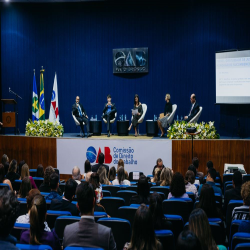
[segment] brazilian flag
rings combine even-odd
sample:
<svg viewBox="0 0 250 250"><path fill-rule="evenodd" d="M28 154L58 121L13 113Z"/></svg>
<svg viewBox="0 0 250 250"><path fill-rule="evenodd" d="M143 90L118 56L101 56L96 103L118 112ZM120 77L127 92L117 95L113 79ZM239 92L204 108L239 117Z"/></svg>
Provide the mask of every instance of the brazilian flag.
<svg viewBox="0 0 250 250"><path fill-rule="evenodd" d="M32 120L33 122L39 120L39 113L38 100L37 89L35 76L35 72L34 71L33 84L33 90L32 105Z"/></svg>
<svg viewBox="0 0 250 250"><path fill-rule="evenodd" d="M40 71L40 93L39 110L39 120L45 120L45 106L44 89L44 83L43 72L45 71L42 66L42 69Z"/></svg>

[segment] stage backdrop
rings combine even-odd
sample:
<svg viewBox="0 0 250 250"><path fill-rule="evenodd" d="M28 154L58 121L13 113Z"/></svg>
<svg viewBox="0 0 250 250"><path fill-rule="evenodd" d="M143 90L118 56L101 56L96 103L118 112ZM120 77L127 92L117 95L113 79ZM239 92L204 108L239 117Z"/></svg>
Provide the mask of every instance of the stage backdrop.
<svg viewBox="0 0 250 250"><path fill-rule="evenodd" d="M171 94L172 103L178 105L176 115L180 117L188 114L191 107L189 98L192 93L196 93L198 103L203 107L201 121L215 121L215 125L221 134L225 134L229 136L236 135L239 125L244 136L250 134L249 105L228 105L221 107L215 105L215 52L222 50L249 48L250 40L249 24L250 26L249 1L177 1L167 2L161 1L118 1L67 3L30 3L20 4L11 2L2 4L1 13L1 62L2 98L14 98L8 91L9 87L24 98L19 103L20 130L24 132L26 121L31 118L32 110L32 93L33 69L36 69L36 78L39 89L39 69L44 66L45 98L46 118L48 118L55 71L58 77L59 106L60 118L65 128L65 132L79 132L75 125L71 115L71 107L75 100L76 95L80 95L82 103L90 116L97 114L100 119L107 94L111 94L118 110L118 115L125 114L130 117L134 94L139 94L141 102L148 104L148 109L145 119L153 119L154 114L163 113L165 103L164 99L167 92ZM136 48L147 47L149 55L149 73L141 75L113 75L112 52L114 48ZM141 133L145 133L145 121L140 127ZM113 131L117 131L115 122ZM103 125L103 133L107 129Z"/></svg>
<svg viewBox="0 0 250 250"><path fill-rule="evenodd" d="M68 139L57 139L57 167L60 171L61 174L69 174L72 170L72 166L77 166L84 170L84 163L87 158L93 166L97 161L97 156L102 151L105 155L105 160L104 164L106 164L110 167L115 166L116 168L119 158L124 160L126 171L130 172L133 171L140 171L147 175L152 174L152 168L156 163L157 158L162 158L163 162L166 167L172 168L172 140L137 140L139 141L131 140L90 140Z"/></svg>

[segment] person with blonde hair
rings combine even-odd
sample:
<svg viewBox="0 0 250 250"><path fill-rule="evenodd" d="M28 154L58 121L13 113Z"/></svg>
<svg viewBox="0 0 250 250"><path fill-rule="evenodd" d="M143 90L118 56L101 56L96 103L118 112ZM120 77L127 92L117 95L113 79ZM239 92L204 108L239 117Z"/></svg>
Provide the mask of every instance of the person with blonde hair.
<svg viewBox="0 0 250 250"><path fill-rule="evenodd" d="M124 165L124 161L121 159L119 159L117 166L117 172L119 168L122 167L124 168L125 172L125 179L128 180L129 178L128 172L125 170Z"/></svg>
<svg viewBox="0 0 250 250"><path fill-rule="evenodd" d="M160 180L160 176L162 169L158 168L155 168L154 173L154 175L152 179L151 178L151 182L155 183L159 181Z"/></svg>
<svg viewBox="0 0 250 250"><path fill-rule="evenodd" d="M158 119L157 124L158 122L158 126L161 131L161 136L159 137L163 137L165 133L164 128L166 128L168 124L168 118L169 116L172 112L172 104L170 100L171 99L170 94L166 94L165 99L166 102L164 110L164 115L163 117Z"/></svg>
<svg viewBox="0 0 250 250"><path fill-rule="evenodd" d="M167 167L166 167L162 169L160 176L160 180L157 184L156 182L156 185L165 186L170 186L173 176L173 174L172 169L171 169Z"/></svg>
<svg viewBox="0 0 250 250"><path fill-rule="evenodd" d="M32 187L32 188L37 189L37 187L32 176L30 176L29 171L29 166L25 163L22 167L20 180L22 180L26 177L29 177Z"/></svg>
<svg viewBox="0 0 250 250"><path fill-rule="evenodd" d="M106 171L105 167L102 166L98 169L97 174L99 174L99 181L101 184L108 185L112 185L108 178L107 179Z"/></svg>

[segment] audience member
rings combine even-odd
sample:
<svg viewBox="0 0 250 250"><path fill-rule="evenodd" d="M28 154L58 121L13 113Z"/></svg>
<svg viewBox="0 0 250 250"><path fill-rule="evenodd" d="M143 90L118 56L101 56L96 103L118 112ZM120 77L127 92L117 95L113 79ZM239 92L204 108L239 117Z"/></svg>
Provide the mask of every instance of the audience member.
<svg viewBox="0 0 250 250"><path fill-rule="evenodd" d="M98 157L98 164L93 165L92 168L92 172L97 172L97 170L98 170L100 166L102 166L106 168L106 172L108 175L109 170L109 166L104 164L104 161L105 157L103 153L100 153Z"/></svg>
<svg viewBox="0 0 250 250"><path fill-rule="evenodd" d="M23 244L42 245L40 244L47 245L48 245L52 247L52 249L61 250L60 242L58 237L54 231L50 232L44 230L45 226L44 224L46 216L47 211L46 202L43 196L39 194L38 194L33 198L32 205L30 211L30 230L25 230L21 232L20 243Z"/></svg>
<svg viewBox="0 0 250 250"><path fill-rule="evenodd" d="M207 164L206 169L207 173L209 169L214 168L213 163L212 161L208 161ZM222 182L220 174L217 170L216 172L216 177L220 179L218 181L216 181L222 185Z"/></svg>
<svg viewBox="0 0 250 250"><path fill-rule="evenodd" d="M172 230L172 223L169 221L167 219L164 215L163 210L162 203L162 199L160 195L156 192L154 192L154 193L150 195L150 198L149 209L152 214L153 220L154 230L162 230L166 229L168 230Z"/></svg>
<svg viewBox="0 0 250 250"><path fill-rule="evenodd" d="M0 164L0 183L8 184L11 190L13 190L11 182L7 179L5 177L5 172L3 164Z"/></svg>
<svg viewBox="0 0 250 250"><path fill-rule="evenodd" d="M116 170L114 166L110 168L108 176L109 181L111 182L116 179Z"/></svg>
<svg viewBox="0 0 250 250"><path fill-rule="evenodd" d="M54 199L51 201L50 210L64 211L68 211L71 212L72 216L79 216L79 212L75 204L72 204L73 199L75 196L76 189L78 185L76 181L72 179L70 179L66 182L64 196L62 199Z"/></svg>
<svg viewBox="0 0 250 250"><path fill-rule="evenodd" d="M189 230L185 230L180 233L180 234L177 241L176 250L202 250L201 244L199 240L195 234L191 231Z"/></svg>
<svg viewBox="0 0 250 250"><path fill-rule="evenodd" d="M236 171L233 175L232 184L233 182L233 189L232 189L225 191L224 200L224 211L226 214L228 204L230 200L242 200L241 193L242 177L242 173L241 175L240 171Z"/></svg>
<svg viewBox="0 0 250 250"><path fill-rule="evenodd" d="M24 177L20 186L19 195L18 193L18 198L26 198L29 192L32 188L30 179L28 178L30 177Z"/></svg>
<svg viewBox="0 0 250 250"><path fill-rule="evenodd" d="M249 233L250 233L250 220L242 220L239 226L238 231L238 232ZM250 211L250 206L249 209Z"/></svg>
<svg viewBox="0 0 250 250"><path fill-rule="evenodd" d="M108 178L107 179L106 170L102 165L101 168L100 166L97 172L99 176L100 185L101 184L108 185L112 185Z"/></svg>
<svg viewBox="0 0 250 250"><path fill-rule="evenodd" d="M171 169L167 167L166 167L162 169L160 176L160 182L159 180L156 184L158 187L159 185L162 186L170 186L173 176L173 172L172 169Z"/></svg>
<svg viewBox="0 0 250 250"><path fill-rule="evenodd" d="M211 185L205 184L202 186L201 193L199 199L199 203L196 204L196 207L199 208L203 209L206 214L208 218L219 218L223 219L223 215L221 211L218 207L216 203L214 192L214 190Z"/></svg>
<svg viewBox="0 0 250 250"><path fill-rule="evenodd" d="M208 220L207 216L203 210L199 208L198 209L194 209L191 213L189 219L189 230L195 233L195 234L198 238L201 244L202 248L202 250L218 250L216 249L222 250L226 250L226 246L219 245L217 246L212 236L211 229Z"/></svg>
<svg viewBox="0 0 250 250"><path fill-rule="evenodd" d="M42 164L40 164L37 166L37 170L36 177L44 178L44 169Z"/></svg>
<svg viewBox="0 0 250 250"><path fill-rule="evenodd" d="M243 201L243 206L237 207L235 207L232 213L232 220L250 220L249 212L250 200L250 181L248 181L243 184L241 188L241 194Z"/></svg>
<svg viewBox="0 0 250 250"><path fill-rule="evenodd" d="M81 183L81 177L80 168L77 166L75 166L72 170L72 179L75 180L78 185Z"/></svg>
<svg viewBox="0 0 250 250"><path fill-rule="evenodd" d="M17 169L17 162L16 160L12 160L10 163L8 173L6 175L6 179L8 179L11 183L13 187L13 185L14 181L19 179L20 177L20 175L16 173Z"/></svg>
<svg viewBox="0 0 250 250"><path fill-rule="evenodd" d="M198 176L196 177L203 178L204 176L205 175L201 172L198 172L199 163L199 159L196 157L194 157L192 161L192 164L195 166L196 170L196 176L194 177Z"/></svg>
<svg viewBox="0 0 250 250"><path fill-rule="evenodd" d="M124 249L129 249L133 250L146 249L158 250L162 249L162 246L160 242L156 239L154 228L152 215L148 207L144 204L142 204L137 210L135 215L134 220L132 231L132 234L130 243L126 243L124 247Z"/></svg>
<svg viewBox="0 0 250 250"><path fill-rule="evenodd" d="M51 190L50 194L45 197L45 198L47 201L50 200L57 199L61 200L63 198L58 194L57 190L59 187L59 175L55 173L52 173L50 176L50 186Z"/></svg>
<svg viewBox="0 0 250 250"><path fill-rule="evenodd" d="M150 196L150 188L147 177L145 175L141 175L137 185L137 195L131 197L130 202L130 204L141 204L143 203L148 205L149 204Z"/></svg>
<svg viewBox="0 0 250 250"><path fill-rule="evenodd" d="M125 179L125 171L123 167L120 167L117 172L117 179L116 179L111 183L114 185L126 185L130 186L131 185L130 181Z"/></svg>
<svg viewBox="0 0 250 250"><path fill-rule="evenodd" d="M163 162L161 158L159 158L156 160L156 164L153 169L152 174L154 177L155 169L158 168L161 170L166 167L163 165Z"/></svg>
<svg viewBox="0 0 250 250"><path fill-rule="evenodd" d="M26 198L27 198L27 207L28 213L24 215L19 216L16 221L18 223L25 224L30 223L30 210L32 206L32 202L34 198L36 195L40 195L40 191L37 189L31 189L28 194ZM51 231L49 227L48 226L47 222L45 220L44 225L44 230L49 232Z"/></svg>
<svg viewBox="0 0 250 250"><path fill-rule="evenodd" d="M196 186L194 184L195 180L195 176L193 171L189 170L186 172L185 179L185 186L186 192L190 192L194 193L196 199L198 196L198 192Z"/></svg>
<svg viewBox="0 0 250 250"><path fill-rule="evenodd" d="M101 199L103 198L102 187L101 183L100 185L99 177L98 173L92 173L90 179L90 181L89 181L92 185L93 189L94 187L95 193L96 199L95 199L97 204L99 204Z"/></svg>
<svg viewBox="0 0 250 250"><path fill-rule="evenodd" d="M20 175L21 175L22 169L22 167L25 163L25 161L23 160L19 162L17 173Z"/></svg>
<svg viewBox="0 0 250 250"><path fill-rule="evenodd" d="M8 172L9 166L9 159L7 155L5 154L3 154L1 161L2 165L3 164L5 172L5 176Z"/></svg>
<svg viewBox="0 0 250 250"><path fill-rule="evenodd" d="M10 233L13 227L15 222L18 215L18 208L19 208L17 199L12 191L5 189L1 189L0 192L0 248L3 249L14 250L19 249L14 245L17 243L17 239L14 237L10 235Z"/></svg>
<svg viewBox="0 0 250 250"><path fill-rule="evenodd" d="M170 191L168 197L168 199L173 198L171 197L178 198L189 198L188 194L186 194L185 185L184 179L181 173L177 172L173 175L173 178L170 187Z"/></svg>
<svg viewBox="0 0 250 250"><path fill-rule="evenodd" d="M91 169L92 168L89 160L86 160L85 163L84 168L85 166L85 172L83 180L85 178L86 181L88 182L92 173L93 173Z"/></svg>
<svg viewBox="0 0 250 250"><path fill-rule="evenodd" d="M155 168L154 174L152 179L151 180L152 183L158 183L160 181L160 177L162 170L161 168Z"/></svg>
<svg viewBox="0 0 250 250"><path fill-rule="evenodd" d="M32 176L30 176L29 171L29 167L26 163L22 166L21 175L20 179L23 180L24 177L28 177L30 180L32 187L33 188L37 189L37 187Z"/></svg>
<svg viewBox="0 0 250 250"><path fill-rule="evenodd" d="M207 176L206 183L210 185L214 189L214 193L218 193L222 195L222 190L218 187L215 185L216 174L216 170L214 168L210 168L208 171ZM200 195L203 184L201 184L199 188L198 193Z"/></svg>
<svg viewBox="0 0 250 250"><path fill-rule="evenodd" d="M196 167L192 164L190 164L188 168L188 170L194 171L193 172L196 177L197 170L196 172ZM200 185L203 181L203 178L199 178L198 176L198 180L195 176L195 184L196 184Z"/></svg>
<svg viewBox="0 0 250 250"><path fill-rule="evenodd" d="M119 159L117 166L117 172L119 168L122 167L124 168L125 172L125 179L128 180L129 178L128 172L126 171L124 165L124 161L121 159Z"/></svg>
<svg viewBox="0 0 250 250"><path fill-rule="evenodd" d="M113 234L111 229L95 222L94 215L94 210L96 202L95 197L95 190L90 183L86 182L82 182L77 188L76 193L78 202L77 206L80 211L81 215L81 220L78 222L69 225L65 227L64 233L63 246L65 248L68 246L80 246L96 248L102 248L108 250L116 250L116 244L114 239ZM92 175L98 175L94 172L91 176L92 179Z"/></svg>

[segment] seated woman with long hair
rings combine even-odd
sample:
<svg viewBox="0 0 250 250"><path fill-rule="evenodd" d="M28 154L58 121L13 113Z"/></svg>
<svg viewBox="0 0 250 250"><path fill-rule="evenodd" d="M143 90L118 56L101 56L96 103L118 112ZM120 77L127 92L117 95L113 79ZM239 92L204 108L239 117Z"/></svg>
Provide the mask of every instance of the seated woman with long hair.
<svg viewBox="0 0 250 250"><path fill-rule="evenodd" d="M195 176L193 171L189 170L186 172L185 179L185 184L186 192L190 192L194 193L196 199L198 196L198 191L195 185L194 184L195 180Z"/></svg>
<svg viewBox="0 0 250 250"><path fill-rule="evenodd" d="M17 170L17 161L13 159L10 163L9 166L8 173L6 175L6 179L7 179L11 182L12 186L14 182L20 178L20 176L17 172L16 174Z"/></svg>
<svg viewBox="0 0 250 250"><path fill-rule="evenodd" d="M177 172L173 175L173 178L170 187L170 192L168 196L168 199L173 198L171 197L178 198L189 198L188 194L186 194L185 185L184 179L181 173Z"/></svg>
<svg viewBox="0 0 250 250"><path fill-rule="evenodd" d="M134 220L132 231L132 234L130 243L126 243L124 247L125 250L156 250L160 250L163 248L162 247L161 243L157 240L154 229L152 215L148 207L144 204L142 204L137 210L135 215Z"/></svg>
<svg viewBox="0 0 250 250"><path fill-rule="evenodd" d="M20 186L19 195L18 193L18 198L26 198L29 192L32 188L31 183L29 177L24 177Z"/></svg>
<svg viewBox="0 0 250 250"><path fill-rule="evenodd" d="M107 179L106 171L105 167L101 166L101 168L100 166L97 172L99 174L99 178L100 184L108 185L112 185L108 178Z"/></svg>
<svg viewBox="0 0 250 250"><path fill-rule="evenodd" d="M160 176L160 182L159 180L156 184L158 187L159 185L162 186L170 186L173 176L173 174L172 169L166 167L162 169Z"/></svg>
<svg viewBox="0 0 250 250"><path fill-rule="evenodd" d="M26 164L25 163L22 167L20 180L21 179L22 181L24 177L28 177L30 179L32 187L33 188L37 189L37 187L34 181L32 176L30 176L29 171L29 166Z"/></svg>
<svg viewBox="0 0 250 250"><path fill-rule="evenodd" d="M153 178L152 177L151 182L156 183L160 181L160 176L162 171L163 170L159 168L155 168Z"/></svg>
<svg viewBox="0 0 250 250"><path fill-rule="evenodd" d="M91 183L93 187L94 191L95 189L96 198L96 202L97 204L101 202L100 201L103 197L102 189L102 185L100 184L99 175L98 173L92 173L90 177L89 183Z"/></svg>
<svg viewBox="0 0 250 250"><path fill-rule="evenodd" d="M0 183L7 184L8 184L11 190L13 191L12 185L10 181L9 180L5 178L5 170L3 164L0 164Z"/></svg>
<svg viewBox="0 0 250 250"><path fill-rule="evenodd" d="M127 179L128 181L129 177L127 170L126 172L124 165L124 161L121 159L119 159L117 166L117 171L118 173L118 169L121 167L123 167L125 172L125 179Z"/></svg>
<svg viewBox="0 0 250 250"><path fill-rule="evenodd" d="M126 180L125 171L123 167L120 167L117 172L117 179L116 179L111 183L114 185L126 185L130 186L131 185L130 181Z"/></svg>
<svg viewBox="0 0 250 250"><path fill-rule="evenodd" d="M208 220L207 216L203 210L199 208L194 210L193 210L189 218L189 230L195 233L195 234L200 241L202 248L202 250L218 250L216 249L222 250L226 250L226 246L219 245L217 246L212 236L211 229Z"/></svg>
<svg viewBox="0 0 250 250"><path fill-rule="evenodd" d="M44 178L44 169L42 164L40 164L37 166L37 170L36 177Z"/></svg>
<svg viewBox="0 0 250 250"><path fill-rule="evenodd" d="M116 170L114 166L112 167L111 167L108 174L108 178L110 182L111 182L116 179Z"/></svg>
<svg viewBox="0 0 250 250"><path fill-rule="evenodd" d="M34 197L32 202L32 206L30 210L30 230L26 230L21 233L20 242L21 244L42 245L40 244L47 245L48 245L52 247L52 249L60 250L61 248L58 236L56 234L54 231L50 232L48 232L44 230L45 226L44 224L46 217L47 210L45 198L41 195L39 194Z"/></svg>
<svg viewBox="0 0 250 250"><path fill-rule="evenodd" d="M199 199L199 203L196 204L196 208L200 208L203 209L206 214L208 218L219 218L223 219L223 214L221 210L218 207L216 203L214 192L214 189L208 184L203 184L201 191L201 193Z"/></svg>
<svg viewBox="0 0 250 250"><path fill-rule="evenodd" d="M86 179L84 180L89 181L90 179L91 174L93 173L91 167L90 161L88 160L86 160L84 166L85 173L82 177L82 179Z"/></svg>

